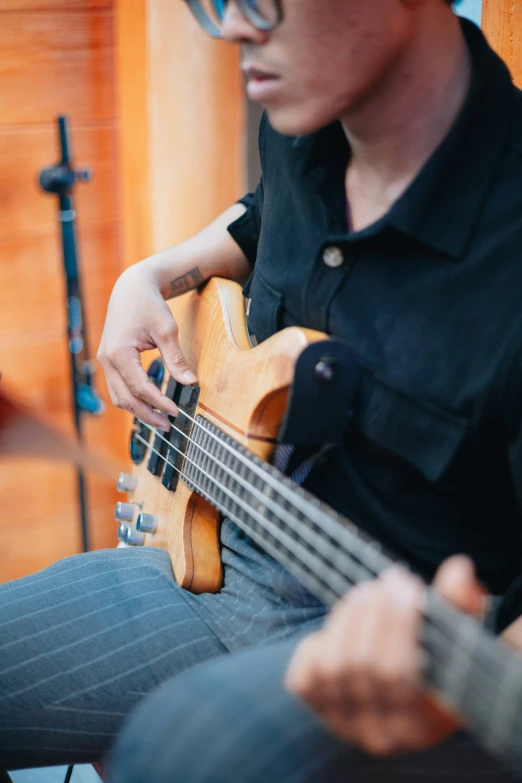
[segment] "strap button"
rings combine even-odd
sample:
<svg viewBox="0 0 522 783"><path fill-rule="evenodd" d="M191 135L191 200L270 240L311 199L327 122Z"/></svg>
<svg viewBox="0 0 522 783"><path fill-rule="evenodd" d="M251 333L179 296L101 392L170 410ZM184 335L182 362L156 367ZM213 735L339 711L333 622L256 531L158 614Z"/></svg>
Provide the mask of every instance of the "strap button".
<svg viewBox="0 0 522 783"><path fill-rule="evenodd" d="M323 358L315 365L314 372L317 379L323 382L329 382L335 379L336 360L327 358Z"/></svg>

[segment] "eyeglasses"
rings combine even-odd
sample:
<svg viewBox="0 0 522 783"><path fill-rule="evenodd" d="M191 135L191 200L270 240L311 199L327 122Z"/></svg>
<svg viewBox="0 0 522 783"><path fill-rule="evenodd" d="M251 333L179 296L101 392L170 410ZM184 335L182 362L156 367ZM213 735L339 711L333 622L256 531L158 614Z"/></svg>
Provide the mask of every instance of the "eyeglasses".
<svg viewBox="0 0 522 783"><path fill-rule="evenodd" d="M242 13L253 26L262 31L270 31L276 28L282 20L282 10L279 0L235 0ZM205 31L214 38L222 38L222 25L226 12L228 0L185 0L194 16Z"/></svg>

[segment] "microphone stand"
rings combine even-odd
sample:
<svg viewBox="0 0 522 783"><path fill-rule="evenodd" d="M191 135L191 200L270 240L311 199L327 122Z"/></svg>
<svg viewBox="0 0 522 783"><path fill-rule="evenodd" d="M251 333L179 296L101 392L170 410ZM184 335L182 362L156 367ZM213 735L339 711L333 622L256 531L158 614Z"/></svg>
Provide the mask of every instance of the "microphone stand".
<svg viewBox="0 0 522 783"><path fill-rule="evenodd" d="M39 183L44 191L58 195L59 207L58 217L61 227L64 269L66 282L68 323L67 333L71 364L72 397L75 427L78 440L82 444L84 437L82 419L84 413L100 415L106 407L93 386L94 364L90 357L86 325L83 318L81 284L76 247L75 224L76 215L73 205L72 191L77 182L91 180L90 170L76 170L72 169L67 116L61 116L57 118L62 158L58 164L43 169L39 176ZM83 468L77 467L77 485L81 527L82 551L89 551L89 531L86 484Z"/></svg>

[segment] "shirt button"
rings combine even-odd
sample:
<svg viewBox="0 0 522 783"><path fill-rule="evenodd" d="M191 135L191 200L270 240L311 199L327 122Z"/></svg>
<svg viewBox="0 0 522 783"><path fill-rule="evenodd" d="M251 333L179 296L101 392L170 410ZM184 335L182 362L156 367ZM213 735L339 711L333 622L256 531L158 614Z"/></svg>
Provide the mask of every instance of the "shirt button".
<svg viewBox="0 0 522 783"><path fill-rule="evenodd" d="M323 262L329 267L334 268L338 267L342 265L344 261L344 255L342 251L339 247L335 246L329 246L324 250L322 258Z"/></svg>

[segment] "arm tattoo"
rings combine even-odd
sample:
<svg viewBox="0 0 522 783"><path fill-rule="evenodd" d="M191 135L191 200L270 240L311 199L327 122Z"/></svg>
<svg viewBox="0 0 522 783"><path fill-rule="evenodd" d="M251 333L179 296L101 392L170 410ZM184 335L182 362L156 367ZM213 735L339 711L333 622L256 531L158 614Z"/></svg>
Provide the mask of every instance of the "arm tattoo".
<svg viewBox="0 0 522 783"><path fill-rule="evenodd" d="M205 280L198 267L196 267L185 274L178 278L170 282L171 290L171 297L179 296L200 286Z"/></svg>

